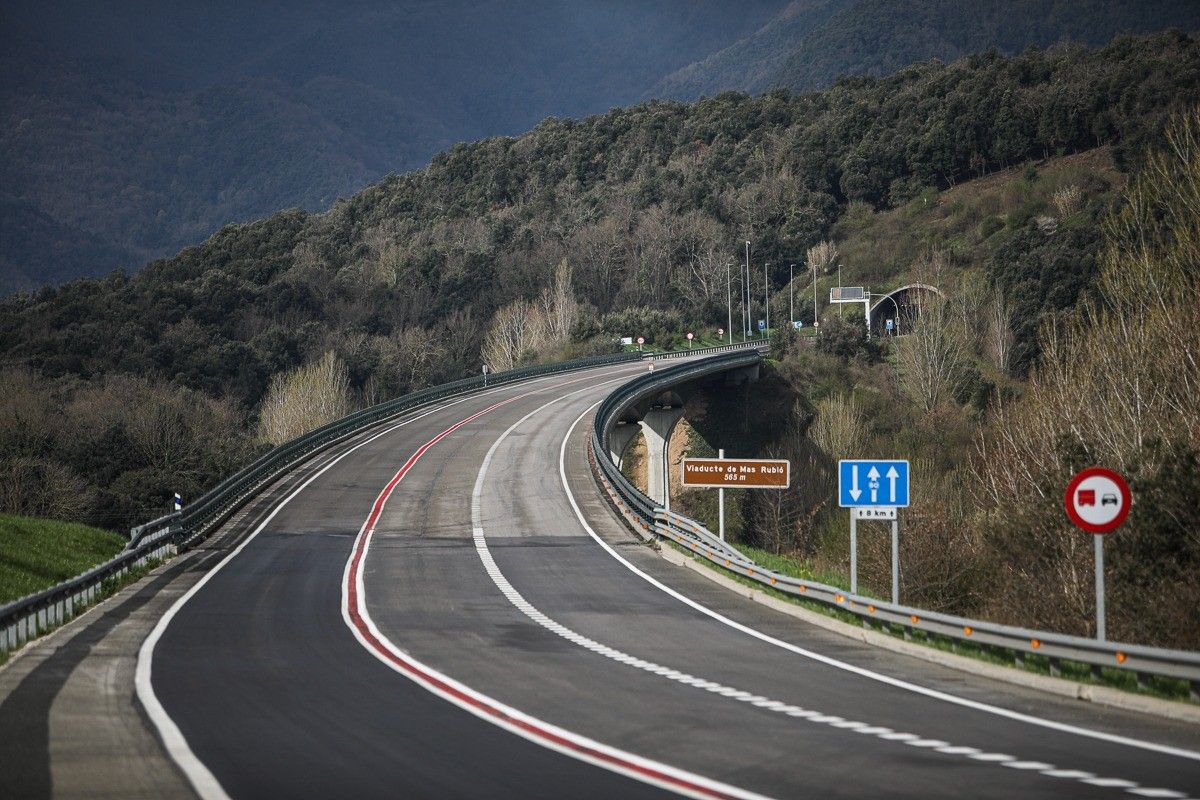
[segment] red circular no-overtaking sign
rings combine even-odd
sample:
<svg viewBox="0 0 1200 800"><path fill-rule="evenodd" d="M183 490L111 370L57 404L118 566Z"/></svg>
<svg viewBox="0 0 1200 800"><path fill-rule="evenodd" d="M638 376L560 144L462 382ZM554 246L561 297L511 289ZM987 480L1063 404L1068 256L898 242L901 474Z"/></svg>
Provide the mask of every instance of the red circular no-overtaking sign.
<svg viewBox="0 0 1200 800"><path fill-rule="evenodd" d="M1064 500L1067 515L1074 524L1085 531L1095 534L1106 534L1112 532L1124 522L1130 511L1132 497L1127 482L1120 474L1103 467L1090 467L1076 474L1067 485Z"/></svg>

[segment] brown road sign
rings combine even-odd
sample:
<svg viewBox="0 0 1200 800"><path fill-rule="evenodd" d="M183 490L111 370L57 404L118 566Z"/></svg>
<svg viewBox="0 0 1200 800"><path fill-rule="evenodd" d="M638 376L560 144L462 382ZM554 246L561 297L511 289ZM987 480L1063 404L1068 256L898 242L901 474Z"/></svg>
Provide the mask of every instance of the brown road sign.
<svg viewBox="0 0 1200 800"><path fill-rule="evenodd" d="M782 459L738 459L686 458L681 462L682 486L689 487L729 488L760 488L787 489L790 483L790 462Z"/></svg>

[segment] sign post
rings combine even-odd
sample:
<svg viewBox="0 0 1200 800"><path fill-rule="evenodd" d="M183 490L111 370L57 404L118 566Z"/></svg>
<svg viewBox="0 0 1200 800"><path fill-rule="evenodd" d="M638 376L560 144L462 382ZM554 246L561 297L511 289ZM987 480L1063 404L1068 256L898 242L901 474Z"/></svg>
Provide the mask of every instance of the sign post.
<svg viewBox="0 0 1200 800"><path fill-rule="evenodd" d="M783 459L725 459L724 449L719 449L717 458L683 458L681 465L681 485L685 487L718 489L719 538L725 540L724 488L787 489L790 484L790 461Z"/></svg>
<svg viewBox="0 0 1200 800"><path fill-rule="evenodd" d="M725 520L724 487L722 486L718 491L719 532L719 538L723 543L725 540ZM718 449L718 459L724 460L724 448Z"/></svg>
<svg viewBox="0 0 1200 800"><path fill-rule="evenodd" d="M488 376L490 372L490 368L487 364L483 364L482 368L482 372L484 381L484 387L486 388L488 384Z"/></svg>
<svg viewBox="0 0 1200 800"><path fill-rule="evenodd" d="M1102 467L1090 467L1076 474L1067 485L1064 496L1064 503L1067 515L1073 524L1085 531L1094 535L1096 618L1096 639L1103 642L1106 638L1105 621L1104 553L1103 546L1104 536L1116 530L1127 518L1131 507L1132 497L1128 484L1120 474Z"/></svg>
<svg viewBox="0 0 1200 800"><path fill-rule="evenodd" d="M905 460L840 460L838 483L839 506L851 509L850 530L850 561L851 593L857 594L857 520L886 520L891 522L891 601L899 604L899 525L897 508L909 507L909 462Z"/></svg>
<svg viewBox="0 0 1200 800"><path fill-rule="evenodd" d="M688 343L688 350L692 349L693 333L689 332L686 336Z"/></svg>

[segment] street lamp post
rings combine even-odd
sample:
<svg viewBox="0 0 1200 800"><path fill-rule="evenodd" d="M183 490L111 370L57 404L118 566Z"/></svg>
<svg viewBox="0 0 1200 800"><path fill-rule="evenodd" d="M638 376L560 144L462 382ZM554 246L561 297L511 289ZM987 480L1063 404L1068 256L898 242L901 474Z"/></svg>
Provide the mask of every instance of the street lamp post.
<svg viewBox="0 0 1200 800"><path fill-rule="evenodd" d="M817 268L816 264L812 264L813 276L814 312L814 331L818 326L817 283Z"/></svg>
<svg viewBox="0 0 1200 800"><path fill-rule="evenodd" d="M794 313L794 264L789 264L789 323L794 327L795 318Z"/></svg>
<svg viewBox="0 0 1200 800"><path fill-rule="evenodd" d="M746 240L746 289L742 296L745 297L746 304L745 323L742 327L742 341L745 342L750 332L750 318L752 317L750 301L750 239Z"/></svg>
<svg viewBox="0 0 1200 800"><path fill-rule="evenodd" d="M726 260L727 272L727 314L728 316L727 329L729 337L729 343L733 344L732 329L732 306L731 283L731 261L727 256Z"/></svg>

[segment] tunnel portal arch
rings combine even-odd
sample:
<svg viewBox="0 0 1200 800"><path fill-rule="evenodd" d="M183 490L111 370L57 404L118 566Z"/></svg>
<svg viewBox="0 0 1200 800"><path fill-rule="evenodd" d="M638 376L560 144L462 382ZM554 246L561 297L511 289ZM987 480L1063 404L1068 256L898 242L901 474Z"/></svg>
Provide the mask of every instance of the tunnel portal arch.
<svg viewBox="0 0 1200 800"><path fill-rule="evenodd" d="M934 297L945 299L945 293L935 286L919 282L905 285L884 294L872 296L879 298L870 306L869 314L871 336L906 335L919 317L922 304ZM888 319L894 320L892 331L888 331L886 323Z"/></svg>

